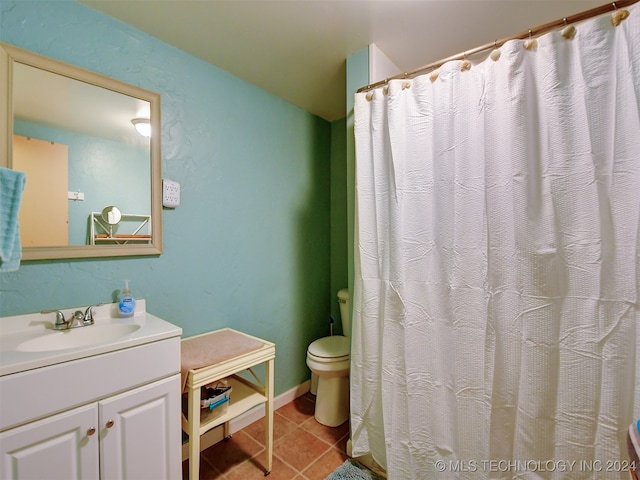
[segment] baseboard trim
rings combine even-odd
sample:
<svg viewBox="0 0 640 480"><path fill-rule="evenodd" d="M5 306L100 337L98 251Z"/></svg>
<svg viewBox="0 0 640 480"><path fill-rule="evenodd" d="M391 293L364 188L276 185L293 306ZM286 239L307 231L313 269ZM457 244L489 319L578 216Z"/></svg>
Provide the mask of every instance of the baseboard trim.
<svg viewBox="0 0 640 480"><path fill-rule="evenodd" d="M259 420L265 416L264 404L253 408L233 419L229 423L229 433L233 434L238 431ZM279 395L274 398L274 411L306 393L310 390L310 379L301 384ZM202 451L216 444L224 439L223 429L223 425L221 425L201 435L200 440L200 450ZM187 441L182 444L182 461L188 460L188 453L189 443Z"/></svg>

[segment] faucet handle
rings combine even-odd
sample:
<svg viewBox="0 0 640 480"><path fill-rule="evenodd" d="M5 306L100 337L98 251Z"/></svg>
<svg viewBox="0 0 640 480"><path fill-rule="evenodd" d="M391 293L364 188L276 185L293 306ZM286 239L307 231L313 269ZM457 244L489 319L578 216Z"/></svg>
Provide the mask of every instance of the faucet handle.
<svg viewBox="0 0 640 480"><path fill-rule="evenodd" d="M84 325L94 325L93 310L91 310L95 307L103 305L103 303L98 303L100 304L95 304L90 306L85 310L84 315L84 319L83 321Z"/></svg>
<svg viewBox="0 0 640 480"><path fill-rule="evenodd" d="M66 328L68 322L65 320L64 315L60 310L43 310L39 313L43 314L54 313L56 314L56 320L54 325L54 329L58 329L57 330Z"/></svg>

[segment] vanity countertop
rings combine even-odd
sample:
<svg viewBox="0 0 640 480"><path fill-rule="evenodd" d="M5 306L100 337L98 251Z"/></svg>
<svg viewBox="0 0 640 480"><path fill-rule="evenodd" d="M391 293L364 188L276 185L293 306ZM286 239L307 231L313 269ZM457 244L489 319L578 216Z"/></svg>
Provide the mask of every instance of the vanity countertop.
<svg viewBox="0 0 640 480"><path fill-rule="evenodd" d="M34 313L0 318L0 376L12 374L133 347L174 337L180 337L182 333L181 328L147 312L144 299L137 299L134 317L127 318L117 318L117 304L105 304L93 308L95 325L82 327L61 332L52 330L55 319L55 313ZM48 350L38 349L27 351L21 347L27 342L47 336L57 336L81 333L89 333L107 331L109 327L116 325L130 325L132 330L115 339L98 340L81 346ZM60 309L67 319L77 310L84 311L88 306ZM80 330L96 328L92 331L80 332Z"/></svg>

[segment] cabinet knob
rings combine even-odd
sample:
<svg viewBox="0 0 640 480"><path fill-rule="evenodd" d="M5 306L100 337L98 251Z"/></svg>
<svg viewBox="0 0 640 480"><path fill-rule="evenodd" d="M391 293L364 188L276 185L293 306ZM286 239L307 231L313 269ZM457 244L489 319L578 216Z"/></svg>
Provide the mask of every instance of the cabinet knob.
<svg viewBox="0 0 640 480"><path fill-rule="evenodd" d="M114 421L110 419L110 420L107 421L106 426L108 428L112 428L114 425Z"/></svg>
<svg viewBox="0 0 640 480"><path fill-rule="evenodd" d="M94 435L96 431L95 427L91 426L87 431L87 435L90 436Z"/></svg>

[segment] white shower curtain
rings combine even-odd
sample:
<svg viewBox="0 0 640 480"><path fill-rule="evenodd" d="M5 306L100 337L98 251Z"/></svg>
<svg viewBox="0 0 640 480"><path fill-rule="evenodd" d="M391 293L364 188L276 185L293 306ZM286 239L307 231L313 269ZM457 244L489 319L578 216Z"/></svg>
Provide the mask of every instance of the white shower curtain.
<svg viewBox="0 0 640 480"><path fill-rule="evenodd" d="M626 429L640 414L640 256L640 8L629 7L630 17L614 28L609 14L579 23L574 39L565 39L558 31L539 37L535 49L525 50L522 40L506 42L497 61L489 59L463 72L459 60L443 65L435 82L429 74L414 79L390 81L388 92L358 93L355 99L356 169L356 236L351 385L351 435L354 456L371 453L392 480L444 478L628 478Z"/></svg>

